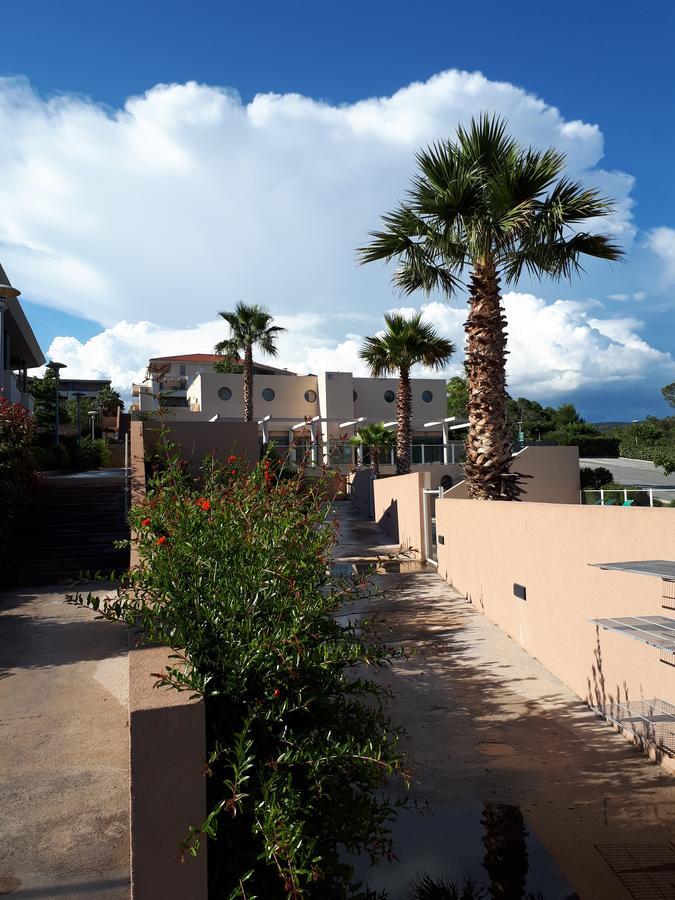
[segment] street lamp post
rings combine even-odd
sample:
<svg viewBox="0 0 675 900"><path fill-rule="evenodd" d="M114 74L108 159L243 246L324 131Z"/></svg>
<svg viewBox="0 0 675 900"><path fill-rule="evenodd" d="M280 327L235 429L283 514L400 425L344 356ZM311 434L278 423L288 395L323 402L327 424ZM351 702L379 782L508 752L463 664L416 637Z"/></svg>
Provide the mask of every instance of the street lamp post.
<svg viewBox="0 0 675 900"><path fill-rule="evenodd" d="M58 446L60 442L59 427L59 409L60 405L59 400L59 374L61 369L67 367L66 365L52 360L45 366L54 372L55 378L56 405L55 410L55 444Z"/></svg>
<svg viewBox="0 0 675 900"><path fill-rule="evenodd" d="M90 410L88 414L90 418L91 426L91 440L94 441L95 437L95 422L97 414L96 410Z"/></svg>

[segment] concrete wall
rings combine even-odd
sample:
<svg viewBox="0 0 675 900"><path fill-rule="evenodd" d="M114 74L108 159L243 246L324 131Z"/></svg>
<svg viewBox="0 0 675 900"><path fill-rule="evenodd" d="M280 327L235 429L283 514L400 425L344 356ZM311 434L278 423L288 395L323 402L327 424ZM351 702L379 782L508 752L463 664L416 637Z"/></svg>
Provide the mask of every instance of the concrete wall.
<svg viewBox="0 0 675 900"><path fill-rule="evenodd" d="M396 419L396 401L388 402L383 398L386 391L390 390L396 393L398 382L397 378L353 378L353 389L356 395L353 412L354 417L367 416L370 421L392 421ZM421 426L426 422L442 420L447 414L446 379L422 378L411 380L412 396L412 418L414 429L424 432ZM432 401L427 403L422 400L422 394L425 390L432 393ZM442 431L440 425L436 432Z"/></svg>
<svg viewBox="0 0 675 900"><path fill-rule="evenodd" d="M348 492L349 498L361 513L371 519L374 517L373 489L372 486L373 480L371 470L363 468L350 473L347 477L347 481L349 485Z"/></svg>
<svg viewBox="0 0 675 900"><path fill-rule="evenodd" d="M253 382L254 416L256 420L269 414L275 417L289 418L292 424L301 421L306 416L315 416L319 414L318 384L317 376L298 376L264 375L254 375ZM190 408L199 411L204 411L212 415L218 414L226 416L241 417L243 413L243 378L241 374L221 374L213 372L207 372L197 376L188 388L187 394ZM218 392L221 387L229 387L232 397L228 400L219 399ZM271 388L275 395L273 400L267 401L262 396L262 391L267 388ZM310 402L304 399L305 392L312 390L316 399Z"/></svg>
<svg viewBox="0 0 675 900"><path fill-rule="evenodd" d="M206 756L204 706L202 700L191 700L187 692L154 689L156 678L152 675L172 663L166 647L136 647L131 640L128 658L129 672L129 730L131 889L132 900L185 900L207 900L206 843L202 845L197 857L182 864L178 858L178 845L186 836L189 825L198 827L205 820L206 804L204 766ZM131 423L130 459L132 504L141 503L145 497L144 424L135 420ZM139 563L136 548L132 542L131 567Z"/></svg>
<svg viewBox="0 0 675 900"><path fill-rule="evenodd" d="M578 695L593 705L608 709L615 698L675 700L675 668L660 661L658 650L615 633L597 628L587 620L594 618L654 615L675 616L661 606L661 579L591 568L588 563L672 558L675 545L675 515L668 509L607 507L538 503L495 503L483 501L444 499L437 502L437 531L445 540L438 548L439 573ZM526 601L514 597L514 582L526 588Z"/></svg>
<svg viewBox="0 0 675 900"><path fill-rule="evenodd" d="M232 454L248 459L252 464L259 460L260 442L257 422L209 422L184 420L175 420L167 417L160 423L145 423L144 430L145 450L152 450L160 439L164 429L168 441L179 446L181 455L190 460L196 466L200 465L205 455L212 452L218 459L223 459Z"/></svg>
<svg viewBox="0 0 675 900"><path fill-rule="evenodd" d="M418 553L421 558L425 558L424 529L422 490L429 485L429 474L425 472L416 472L406 475L378 479L373 482L374 506L374 515L376 523L399 544L402 549L412 549Z"/></svg>
<svg viewBox="0 0 675 900"><path fill-rule="evenodd" d="M578 447L552 447L527 447L514 455L510 471L531 476L523 481L525 492L522 496L522 500L532 502L580 504L580 473ZM463 482L450 489L446 496L455 499L468 499L467 484Z"/></svg>

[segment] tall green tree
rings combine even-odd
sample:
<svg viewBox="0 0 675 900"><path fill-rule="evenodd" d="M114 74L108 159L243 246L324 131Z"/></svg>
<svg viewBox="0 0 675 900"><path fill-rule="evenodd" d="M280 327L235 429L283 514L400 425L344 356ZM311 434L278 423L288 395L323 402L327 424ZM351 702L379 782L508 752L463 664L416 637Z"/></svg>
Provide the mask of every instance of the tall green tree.
<svg viewBox="0 0 675 900"><path fill-rule="evenodd" d="M466 376L455 376L450 378L447 384L447 410L448 416L453 416L457 418L466 419L468 412L468 380Z"/></svg>
<svg viewBox="0 0 675 900"><path fill-rule="evenodd" d="M663 397L666 401L671 407L675 407L675 382L672 382L661 389Z"/></svg>
<svg viewBox="0 0 675 900"><path fill-rule="evenodd" d="M441 336L431 324L422 321L420 312L409 318L397 313L384 315L386 328L383 334L365 338L359 356L368 364L372 377L380 377L398 373L397 405L396 464L397 474L408 474L411 467L411 426L412 404L410 373L413 366L420 365L436 371L446 365L455 350L453 343Z"/></svg>
<svg viewBox="0 0 675 900"><path fill-rule="evenodd" d="M514 285L524 272L535 277L569 278L580 270L583 256L619 261L623 251L608 237L585 230L584 222L609 215L613 207L609 200L564 176L565 155L552 148L542 151L522 146L509 136L503 120L487 114L458 129L456 139L440 142L417 154L418 170L405 202L383 218L383 230L371 233L371 242L359 250L360 262L397 260L394 283L403 293L440 291L450 296L464 286L463 276L468 272L469 312L466 324L466 366L469 384L468 431L465 470L470 496L487 500L517 497L518 489L510 475L511 447L506 411L506 320L502 306L500 284Z"/></svg>
<svg viewBox="0 0 675 900"><path fill-rule="evenodd" d="M356 435L350 438L350 445L361 447L368 452L370 466L374 478L380 478L380 454L391 449L395 444L395 436L393 432L384 427L384 422L368 424L358 429Z"/></svg>
<svg viewBox="0 0 675 900"><path fill-rule="evenodd" d="M244 420L248 422L253 420L253 348L264 354L275 357L277 353L276 341L279 334L285 331L283 327L273 325L273 318L265 308L257 304L248 305L240 301L233 312L222 311L218 313L230 326L230 337L214 345L215 352L231 358L243 354L243 398Z"/></svg>
<svg viewBox="0 0 675 900"><path fill-rule="evenodd" d="M56 410L56 377L52 369L46 367L43 377L33 377L30 381L29 390L34 399L34 420L39 429L54 429ZM59 394L59 419L61 424L69 424L71 420L67 402L62 394Z"/></svg>

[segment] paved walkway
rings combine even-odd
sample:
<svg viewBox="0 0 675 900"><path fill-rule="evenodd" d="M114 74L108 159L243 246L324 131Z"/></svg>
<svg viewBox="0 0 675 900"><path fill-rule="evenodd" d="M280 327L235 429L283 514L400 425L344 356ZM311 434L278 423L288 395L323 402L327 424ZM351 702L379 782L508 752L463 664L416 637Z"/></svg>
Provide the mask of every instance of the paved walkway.
<svg viewBox="0 0 675 900"><path fill-rule="evenodd" d="M541 886L544 899L568 897L572 888L584 900L675 897L675 854L668 844L675 839L675 778L653 764L593 714L553 676L443 581L432 566L375 577L387 593L375 600L358 601L349 614L365 616L375 612L383 616L385 639L414 653L381 676L394 692L393 718L407 729L414 764L413 799L430 805L431 818L412 814L397 828L399 860L392 883L391 866L371 887L393 886L392 900L409 896L401 886L418 870L433 870L453 878L484 872L490 845L486 822L520 809L529 835L524 866L529 872L528 888ZM375 525L361 518L351 503L334 505L341 524L341 538L335 557L354 560L397 552ZM650 855L659 854L660 870L648 875L643 871ZM623 884L612 869L637 868L637 875L623 874ZM644 893L631 893L625 885L633 877Z"/></svg>
<svg viewBox="0 0 675 900"><path fill-rule="evenodd" d="M38 898L66 900L128 900L129 890L127 667L126 628L96 619L91 612L67 605L62 594L44 588L19 590L0 594L0 875L0 895L9 894L14 898Z"/></svg>

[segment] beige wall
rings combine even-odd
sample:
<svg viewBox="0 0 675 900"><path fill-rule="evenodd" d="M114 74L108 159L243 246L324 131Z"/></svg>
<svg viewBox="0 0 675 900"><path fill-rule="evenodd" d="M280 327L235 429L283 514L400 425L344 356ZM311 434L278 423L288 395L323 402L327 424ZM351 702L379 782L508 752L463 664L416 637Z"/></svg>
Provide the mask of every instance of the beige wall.
<svg viewBox="0 0 675 900"><path fill-rule="evenodd" d="M608 708L613 698L646 699L660 698L672 702L675 697L675 668L659 661L659 651L621 635L599 629L588 622L592 618L675 614L661 608L662 581L656 578L590 568L589 563L673 558L675 543L675 514L669 509L606 507L521 502L517 503L443 499L437 502L437 531L445 540L438 548L439 573L584 700ZM526 601L513 596L513 583L526 586Z"/></svg>
<svg viewBox="0 0 675 900"><path fill-rule="evenodd" d="M402 549L412 549L419 553L421 558L425 558L423 509L422 498L422 490L428 486L429 474L424 472L416 472L406 475L376 479L373 483L374 509L375 522L399 544Z"/></svg>
<svg viewBox="0 0 675 900"><path fill-rule="evenodd" d="M396 401L389 403L384 400L384 394L387 389L396 393L398 381L394 378L353 378L353 389L356 393L353 412L354 417L367 416L370 421L394 421L396 417ZM414 430L423 432L422 425L426 422L439 421L447 416L446 383L444 379L421 378L412 380L412 418ZM428 403L422 401L421 396L426 389L434 395L432 401ZM442 431L440 425L435 433Z"/></svg>
<svg viewBox="0 0 675 900"><path fill-rule="evenodd" d="M179 446L181 454L198 466L207 454L213 453L217 459L223 459L232 454L248 459L253 465L258 461L260 445L257 422L216 422L165 420L160 424L144 423L144 436L146 450L151 450L161 438L164 430L168 441Z"/></svg>
<svg viewBox="0 0 675 900"><path fill-rule="evenodd" d="M349 485L348 494L350 499L362 514L370 518L374 518L373 495L372 484L373 480L371 470L364 468L350 473L347 477L347 481Z"/></svg>
<svg viewBox="0 0 675 900"><path fill-rule="evenodd" d="M513 456L511 471L533 476L524 480L522 484L525 490L522 499L531 502L538 502L576 504L580 503L580 473L578 447L527 447ZM446 496L453 499L468 499L467 483L461 482L446 492Z"/></svg>
<svg viewBox="0 0 675 900"><path fill-rule="evenodd" d="M254 408L254 419L260 419L269 414L275 417L289 418L289 425L301 421L306 416L319 415L318 385L316 376L306 376L254 375L253 384ZM219 414L224 416L241 417L243 412L242 376L238 374L223 374L208 372L196 377L188 389L188 400L192 409L203 410L210 415ZM225 402L218 397L218 390L226 385L232 392L231 398ZM260 394L266 388L270 388L276 393L273 401L265 401ZM309 389L316 394L316 400L310 403L304 399L304 395Z"/></svg>

